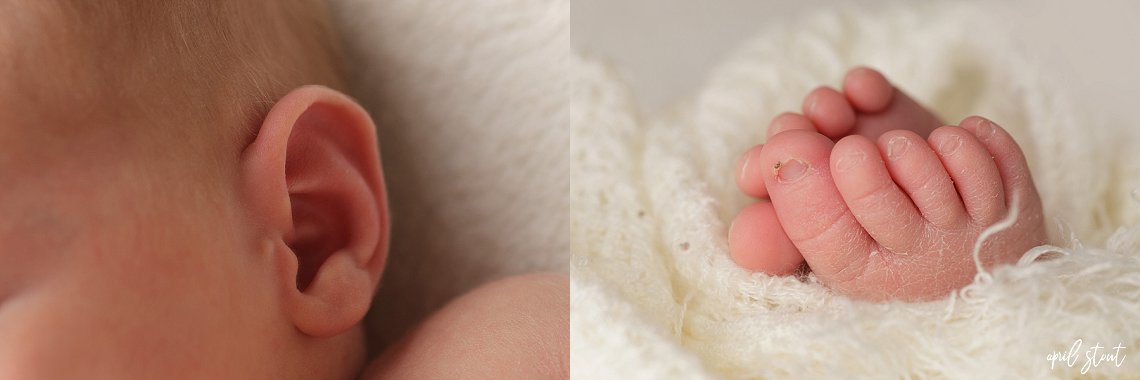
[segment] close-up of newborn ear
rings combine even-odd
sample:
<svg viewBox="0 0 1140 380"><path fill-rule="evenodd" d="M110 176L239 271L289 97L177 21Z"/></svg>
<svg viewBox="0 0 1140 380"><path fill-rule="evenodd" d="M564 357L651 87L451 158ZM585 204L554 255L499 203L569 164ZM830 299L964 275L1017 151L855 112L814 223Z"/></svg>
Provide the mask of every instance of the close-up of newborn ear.
<svg viewBox="0 0 1140 380"><path fill-rule="evenodd" d="M373 122L365 111L352 99L334 90L319 86L304 86L291 91L276 103L266 116L254 141L241 153L242 191L259 234L275 258L284 312L302 333L317 337L335 336L360 322L368 309L385 263L389 236L388 207Z"/></svg>

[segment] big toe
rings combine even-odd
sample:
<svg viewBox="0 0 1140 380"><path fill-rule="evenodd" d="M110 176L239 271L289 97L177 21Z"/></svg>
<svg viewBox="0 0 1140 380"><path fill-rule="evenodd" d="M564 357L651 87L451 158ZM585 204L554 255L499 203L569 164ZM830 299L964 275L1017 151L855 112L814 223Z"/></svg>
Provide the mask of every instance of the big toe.
<svg viewBox="0 0 1140 380"><path fill-rule="evenodd" d="M777 216L788 236L817 276L824 284L842 291L844 285L862 275L868 261L868 253L873 250L875 244L851 213L837 189L829 169L830 153L834 144L826 136L806 131L786 131L770 139L761 155L761 164L764 168L764 180Z"/></svg>
<svg viewBox="0 0 1140 380"><path fill-rule="evenodd" d="M762 272L772 275L790 275L800 268L804 260L785 233L770 203L761 201L743 209L733 222L729 232L730 255L736 264L746 269L756 272Z"/></svg>

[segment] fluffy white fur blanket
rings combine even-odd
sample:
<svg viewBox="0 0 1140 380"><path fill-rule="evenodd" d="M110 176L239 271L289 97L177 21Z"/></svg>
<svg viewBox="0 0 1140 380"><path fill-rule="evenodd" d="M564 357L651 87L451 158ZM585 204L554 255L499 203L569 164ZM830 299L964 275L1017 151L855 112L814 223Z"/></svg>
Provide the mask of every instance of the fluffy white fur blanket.
<svg viewBox="0 0 1140 380"><path fill-rule="evenodd" d="M568 226L560 212L570 177L566 175L572 162L566 160L568 89L567 64L569 3L562 1L506 0L453 1L449 0L335 0L330 3L348 42L348 54L355 73L354 93L377 122L393 226L389 262L369 319L370 344L376 349L392 341L411 325L452 298L480 284L507 275L533 271L567 271Z"/></svg>
<svg viewBox="0 0 1140 380"><path fill-rule="evenodd" d="M1140 228L1132 190L1140 187L1140 160L1129 129L1098 124L1077 109L1002 37L1001 23L960 5L876 12L831 12L767 29L714 70L703 90L684 106L664 115L639 115L629 92L605 66L576 54L568 68L574 81L571 158L577 164L572 184L571 331L572 376L576 378L662 379L667 378L1042 378L1079 377L1095 344L1102 355L1122 344L1124 357L1090 364L1087 374L1131 378L1140 375ZM814 282L747 273L733 265L727 253L726 228L734 213L750 201L735 189L733 171L738 154L763 139L765 123L780 111L797 109L802 96L817 84L837 84L846 69L859 63L874 66L949 122L974 113L990 117L1011 131L1028 154L1050 223L1053 246L1029 252L1019 265L997 268L945 300L922 303L867 303L836 296ZM1032 261L1044 251L1056 252L1051 260ZM1073 351L1071 362L1049 358Z"/></svg>

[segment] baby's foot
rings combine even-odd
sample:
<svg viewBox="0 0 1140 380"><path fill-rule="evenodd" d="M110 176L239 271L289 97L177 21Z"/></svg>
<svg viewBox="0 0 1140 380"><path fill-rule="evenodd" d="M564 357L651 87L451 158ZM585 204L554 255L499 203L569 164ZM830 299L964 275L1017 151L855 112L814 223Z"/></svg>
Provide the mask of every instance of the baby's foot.
<svg viewBox="0 0 1140 380"><path fill-rule="evenodd" d="M875 141L859 135L848 136L835 143L823 135L809 131L790 131L773 136L756 161L772 199L771 206L787 234L822 283L838 292L854 297L874 300L893 299L913 300L939 297L969 283L976 271L971 252L981 231L1003 219L1016 197L1018 212L1016 223L984 242L980 256L984 266L1014 262L1028 249L1045 241L1041 206L1022 152L1008 133L985 118L969 117L959 125L937 128L927 140L912 131L887 131Z"/></svg>
<svg viewBox="0 0 1140 380"><path fill-rule="evenodd" d="M843 137L854 134L874 139L891 130L909 130L925 138L936 128L942 125L936 116L889 83L883 75L871 68L859 67L851 70L845 75L842 93L828 87L821 87L812 91L803 102L803 114L785 113L778 116L770 123L766 136L770 140L778 133L790 130L805 130L818 132L836 141ZM799 268L805 260L784 233L770 203L761 202L746 207L734 221L730 233L730 246L733 258L738 264L748 269L777 275L790 274ZM759 145L744 153L738 165L737 183L743 192L758 199L769 197L761 174L765 169L750 163L758 162L763 145Z"/></svg>
<svg viewBox="0 0 1140 380"><path fill-rule="evenodd" d="M820 87L812 91L805 99L802 106L804 118L808 119L818 132L836 141L848 135L859 135L874 139L889 131L901 129L910 130L925 138L935 129L944 125L934 114L888 82L882 74L870 68L858 67L848 71L844 79L842 93L828 87ZM779 132L778 128L770 128L768 132L769 138Z"/></svg>

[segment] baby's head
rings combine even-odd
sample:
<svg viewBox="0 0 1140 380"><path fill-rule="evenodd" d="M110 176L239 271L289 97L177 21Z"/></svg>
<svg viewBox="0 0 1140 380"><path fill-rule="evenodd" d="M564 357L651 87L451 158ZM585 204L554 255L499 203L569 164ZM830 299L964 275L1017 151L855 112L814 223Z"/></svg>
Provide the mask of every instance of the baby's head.
<svg viewBox="0 0 1140 380"><path fill-rule="evenodd" d="M0 3L0 378L165 378L173 374L200 378L324 378L353 376L364 356L360 325L384 265L388 240L387 207L372 122L360 106L333 89L344 86L337 45L322 4L303 0L225 1L51 1Z"/></svg>

